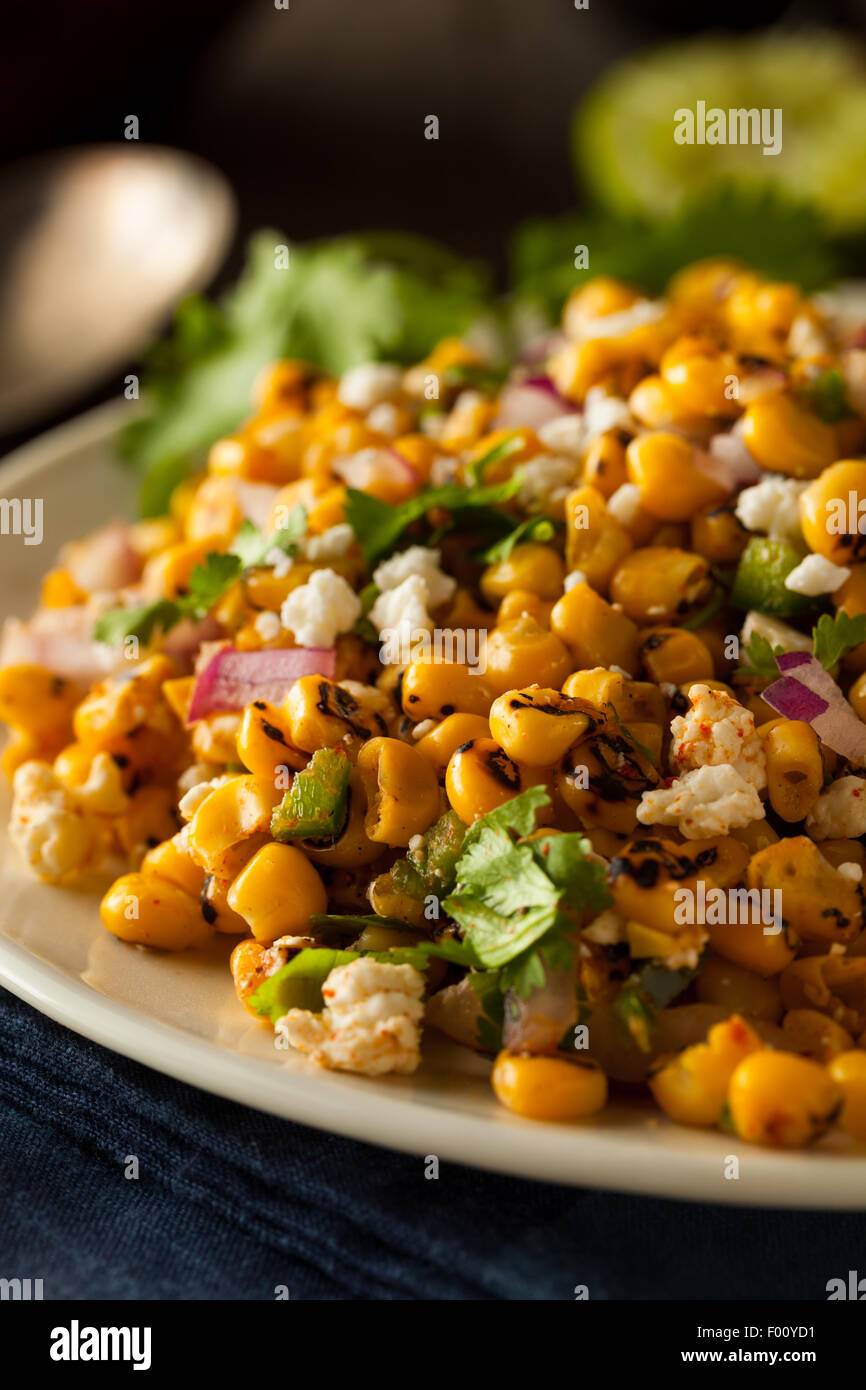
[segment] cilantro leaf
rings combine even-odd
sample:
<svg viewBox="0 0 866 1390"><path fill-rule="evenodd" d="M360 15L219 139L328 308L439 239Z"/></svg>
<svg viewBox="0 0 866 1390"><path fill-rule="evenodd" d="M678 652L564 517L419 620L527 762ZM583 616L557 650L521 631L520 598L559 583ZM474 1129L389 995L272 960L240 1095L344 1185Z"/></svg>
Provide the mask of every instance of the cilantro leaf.
<svg viewBox="0 0 866 1390"><path fill-rule="evenodd" d="M94 636L97 641L114 646L120 645L129 637L134 637L143 645L148 645L158 631L166 632L179 621L182 615L176 602L165 598L148 604L111 610L102 615L97 621L94 628Z"/></svg>
<svg viewBox="0 0 866 1390"><path fill-rule="evenodd" d="M530 947L550 930L557 918L557 895L552 894L549 902L528 909L522 913L504 914L491 909L478 897L458 894L449 897L444 904L445 909L468 935L474 952L481 964L487 967L501 966Z"/></svg>
<svg viewBox="0 0 866 1390"><path fill-rule="evenodd" d="M236 554L215 552L207 555L204 563L196 565L191 572L188 580L189 596L188 603L180 603L181 608L189 608L191 616L197 616L210 610L241 575L243 568L240 558Z"/></svg>
<svg viewBox="0 0 866 1390"><path fill-rule="evenodd" d="M549 542L553 539L557 528L563 524L544 515L525 519L505 537L480 553L480 558L489 563L497 563L508 559L517 544L530 541L541 542Z"/></svg>
<svg viewBox="0 0 866 1390"><path fill-rule="evenodd" d="M833 618L824 613L819 619L813 630L813 646L815 658L826 668L831 669L847 653L866 640L866 615L860 614L852 617L841 608Z"/></svg>
<svg viewBox="0 0 866 1390"><path fill-rule="evenodd" d="M409 526L427 516L431 510L439 508L453 512L470 512L506 501L514 496L522 484L522 476L515 475L502 483L486 487L465 487L453 484L423 490L405 502L395 507L354 488L347 488L346 520L352 527L369 564L373 565L386 554L395 549Z"/></svg>
<svg viewBox="0 0 866 1390"><path fill-rule="evenodd" d="M524 837L532 833L536 826L538 812L551 804L549 795L542 787L532 786L474 822L467 832L463 842L464 851L491 831L509 841L512 834L517 837ZM458 860L458 882L459 878L459 864Z"/></svg>
<svg viewBox="0 0 866 1390"><path fill-rule="evenodd" d="M753 678L776 677L778 672L775 656L783 652L784 648L778 644L774 649L766 638L756 632L751 637L743 649L748 663L736 669L734 674Z"/></svg>
<svg viewBox="0 0 866 1390"><path fill-rule="evenodd" d="M504 992L501 987L499 971L475 971L466 976L469 985L478 997L481 1010L477 1023L477 1041L480 1048L484 1051L493 1053L498 1052L502 1045L502 1032L504 1021Z"/></svg>
<svg viewBox="0 0 866 1390"><path fill-rule="evenodd" d="M588 907L599 913L611 903L612 899L607 883L603 864L589 857L592 853L591 843L579 833L567 832L562 834L543 835L531 842L530 848L547 876L564 897L564 902L578 910Z"/></svg>
<svg viewBox="0 0 866 1390"><path fill-rule="evenodd" d="M484 473L490 466L503 460L520 451L524 446L524 440L519 434L505 439L493 446L480 457L468 465L466 469L466 479L468 484L473 487L478 486L483 482Z"/></svg>

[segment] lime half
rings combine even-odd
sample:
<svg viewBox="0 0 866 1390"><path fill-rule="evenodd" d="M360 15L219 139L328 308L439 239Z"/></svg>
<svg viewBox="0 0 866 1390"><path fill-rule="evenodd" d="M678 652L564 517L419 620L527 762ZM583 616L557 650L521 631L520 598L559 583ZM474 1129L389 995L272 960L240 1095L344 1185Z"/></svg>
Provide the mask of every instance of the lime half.
<svg viewBox="0 0 866 1390"><path fill-rule="evenodd" d="M813 203L834 230L852 231L866 224L866 69L855 41L820 31L807 34L704 38L649 51L613 68L589 93L576 111L572 133L578 172L602 202L621 213L655 216L677 212L683 201L723 181L754 185L772 184L801 202ZM754 110L768 112L765 141L781 128L781 150L765 156L760 136L757 143L697 143L701 127L706 133L714 111ZM678 122L682 133L687 127L674 113L685 110L695 113L695 143L677 143L673 136ZM727 119L714 133L736 138L737 131Z"/></svg>

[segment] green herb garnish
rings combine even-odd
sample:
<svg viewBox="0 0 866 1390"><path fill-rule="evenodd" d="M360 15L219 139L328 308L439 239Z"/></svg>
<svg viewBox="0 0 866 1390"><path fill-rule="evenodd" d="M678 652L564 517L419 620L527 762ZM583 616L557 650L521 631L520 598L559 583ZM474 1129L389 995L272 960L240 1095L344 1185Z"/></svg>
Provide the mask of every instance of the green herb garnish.
<svg viewBox="0 0 866 1390"><path fill-rule="evenodd" d="M508 559L517 544L530 541L548 543L553 540L557 529L564 524L546 516L539 516L524 520L504 538L481 552L479 558L490 564L497 563Z"/></svg>
<svg viewBox="0 0 866 1390"><path fill-rule="evenodd" d="M347 488L346 519L352 527L369 564L373 565L397 547L408 527L426 517L431 510L439 508L453 512L472 512L476 509L485 510L498 503L510 500L520 489L522 477L518 473L502 483L486 487L464 487L454 484L424 490L400 505L395 507L356 489ZM503 524L509 525L511 519L502 515Z"/></svg>

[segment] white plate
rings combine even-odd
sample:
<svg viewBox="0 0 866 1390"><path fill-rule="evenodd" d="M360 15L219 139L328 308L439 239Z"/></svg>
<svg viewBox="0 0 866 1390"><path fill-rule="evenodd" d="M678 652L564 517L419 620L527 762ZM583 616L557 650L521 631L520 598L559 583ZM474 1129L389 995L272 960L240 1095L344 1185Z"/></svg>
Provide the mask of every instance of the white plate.
<svg viewBox="0 0 866 1390"><path fill-rule="evenodd" d="M21 867L4 836L0 834L0 982L52 1018L107 1047L199 1087L289 1119L424 1156L429 1155L526 1177L673 1197L798 1207L866 1208L866 1154L835 1134L807 1153L778 1153L744 1145L728 1136L676 1127L641 1102L613 1104L598 1120L577 1125L546 1125L518 1119L497 1106L487 1083L488 1064L431 1033L425 1046L425 1061L416 1076L374 1081L319 1071L299 1055L275 1051L271 1035L237 1005L226 965L233 938L219 940L210 953L157 954L123 944L101 929L97 911L99 883L75 892L35 883ZM38 599L39 580L62 542L132 509L133 479L112 460L111 441L122 412L111 405L38 439L11 457L0 475L1 495L44 498L45 541L40 548L8 536L0 539L0 600L3 613L27 614ZM728 1177L731 1156L738 1158L739 1178ZM3 788L0 815L5 821L9 793Z"/></svg>

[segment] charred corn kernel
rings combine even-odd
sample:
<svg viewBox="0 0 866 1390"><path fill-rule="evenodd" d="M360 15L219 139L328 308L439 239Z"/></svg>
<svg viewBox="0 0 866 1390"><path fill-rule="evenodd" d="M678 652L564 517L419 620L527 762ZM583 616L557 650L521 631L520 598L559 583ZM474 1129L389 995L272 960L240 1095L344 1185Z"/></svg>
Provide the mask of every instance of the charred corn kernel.
<svg viewBox="0 0 866 1390"><path fill-rule="evenodd" d="M756 462L765 469L801 479L815 478L835 460L837 449L834 428L803 408L790 396L778 392L761 396L749 405L743 417L742 434L743 441Z"/></svg>
<svg viewBox="0 0 866 1390"><path fill-rule="evenodd" d="M805 1054L820 1062L827 1063L835 1056L853 1047L854 1043L850 1033L833 1020L816 1010L808 1009L798 1009L787 1012L782 1025L784 1033L789 1037L792 1050Z"/></svg>
<svg viewBox="0 0 866 1390"><path fill-rule="evenodd" d="M765 1049L749 1054L735 1069L728 1088L728 1105L736 1133L745 1141L783 1147L796 1147L811 1142L825 1132L834 1121L843 1099L842 1092L825 1067L790 1053Z"/></svg>
<svg viewBox="0 0 866 1390"><path fill-rule="evenodd" d="M515 546L508 557L487 567L481 577L480 586L483 597L492 605L514 590L529 591L538 594L542 599L554 600L562 593L565 571L562 559L550 545L534 542L526 542Z"/></svg>
<svg viewBox="0 0 866 1390"><path fill-rule="evenodd" d="M783 719L774 724L764 740L767 762L767 776L770 802L775 812L787 822L796 822L804 819L816 802L823 786L824 776L819 740L811 725L802 721Z"/></svg>
<svg viewBox="0 0 866 1390"><path fill-rule="evenodd" d="M42 582L41 591L41 605L47 608L64 608L84 603L88 597L87 592L77 585L67 570L57 568L48 571Z"/></svg>
<svg viewBox="0 0 866 1390"><path fill-rule="evenodd" d="M800 957L786 969L780 980L783 1003L787 1009L810 1007L828 1014L855 1036L859 1036L866 1026L866 958L861 955L828 955Z"/></svg>
<svg viewBox="0 0 866 1390"><path fill-rule="evenodd" d="M405 671L401 686L401 700L404 713L415 722L445 718L456 712L486 717L493 697L485 676L476 673L468 666L458 663L419 660L410 663Z"/></svg>
<svg viewBox="0 0 866 1390"><path fill-rule="evenodd" d="M240 941L233 949L230 960L230 967L235 988L238 999L252 1016L261 1022L267 1021L254 1007L251 1000L261 984L283 964L284 958L279 948L272 949L253 939Z"/></svg>
<svg viewBox="0 0 866 1390"><path fill-rule="evenodd" d="M706 1042L688 1047L677 1055L662 1062L649 1078L649 1087L658 1105L676 1123L695 1126L712 1126L717 1124L722 1114L731 1078L736 1068L743 1059L764 1046L760 1037L739 1015L710 1028Z"/></svg>
<svg viewBox="0 0 866 1390"><path fill-rule="evenodd" d="M517 795L521 789L519 768L493 739L477 738L455 750L447 766L445 785L449 803L458 816L467 824L471 824L480 817Z"/></svg>
<svg viewBox="0 0 866 1390"><path fill-rule="evenodd" d="M101 901L100 910L103 925L119 939L155 948L173 951L202 948L211 939L212 929L203 916L198 900L168 879L145 873L131 873L117 879Z"/></svg>
<svg viewBox="0 0 866 1390"><path fill-rule="evenodd" d="M254 384L253 397L260 410L265 411L296 404L303 396L311 374L309 365L297 359L282 359L268 365L261 371Z"/></svg>
<svg viewBox="0 0 866 1390"><path fill-rule="evenodd" d="M639 659L647 675L657 684L666 683L680 685L712 679L715 669L712 655L706 644L695 632L673 627L653 627L643 634L639 645Z"/></svg>
<svg viewBox="0 0 866 1390"><path fill-rule="evenodd" d="M493 1067L491 1083L498 1100L510 1111L530 1119L553 1121L577 1120L594 1114L605 1107L608 1091L607 1077L598 1064L589 1059L573 1060L547 1056L524 1056L504 1050L498 1054Z"/></svg>
<svg viewBox="0 0 866 1390"><path fill-rule="evenodd" d="M525 615L503 626L492 629L488 634L485 649L484 677L469 677L475 680L483 679L484 686L495 696L511 688L526 686L534 682L559 688L573 666L573 659L568 648L555 633L540 626L532 617ZM475 706L472 712L483 712Z"/></svg>
<svg viewBox="0 0 866 1390"><path fill-rule="evenodd" d="M586 739L568 752L556 774L556 787L565 804L583 821L622 834L630 833L637 825L637 807L643 792L658 785L658 774L647 752L638 747L631 736L614 723ZM623 914L654 925L639 912Z"/></svg>
<svg viewBox="0 0 866 1390"><path fill-rule="evenodd" d="M364 744L359 753L357 766L363 782L367 800L366 831L370 840L394 847L406 847L415 835L423 833L438 818L440 801L438 780L430 763L413 747L393 738L377 737Z"/></svg>
<svg viewBox="0 0 866 1390"><path fill-rule="evenodd" d="M497 698L490 709L490 734L511 759L535 766L551 766L557 763L571 746L602 721L599 713L587 701L565 696L559 690L532 685L525 689L512 689Z"/></svg>
<svg viewBox="0 0 866 1390"><path fill-rule="evenodd" d="M381 842L371 840L366 833L367 800L361 775L356 768L351 772L348 793L348 814L343 830L333 842L323 845L318 841L307 841L305 845L308 858L330 869L353 869L371 863L382 855L383 849Z"/></svg>
<svg viewBox="0 0 866 1390"><path fill-rule="evenodd" d="M866 1051L858 1049L844 1051L833 1057L828 1066L830 1077L842 1095L842 1108L837 1121L843 1131L860 1143L866 1143Z"/></svg>
<svg viewBox="0 0 866 1390"><path fill-rule="evenodd" d="M640 489L640 505L661 521L687 521L703 508L723 503L727 496L726 490L713 478L699 469L694 445L680 435L658 432L640 435L631 441L626 452L628 476Z"/></svg>
<svg viewBox="0 0 866 1390"><path fill-rule="evenodd" d="M355 695L344 687L319 676L309 675L295 681L285 699L283 708L289 731L291 744L303 752L311 753L322 747L339 743L349 735L357 742L386 731L381 715L376 719L374 713L364 710Z"/></svg>
<svg viewBox="0 0 866 1390"><path fill-rule="evenodd" d="M803 835L784 838L752 857L746 877L747 887L779 892L784 920L798 935L808 940L846 943L852 941L862 927L862 902L857 884L841 875L827 861L811 839Z"/></svg>
<svg viewBox="0 0 866 1390"><path fill-rule="evenodd" d="M564 695L586 700L602 711L606 705L612 705L616 713L629 728L634 724L667 723L667 712L664 694L650 682L632 680L620 673L600 666L578 671L569 676L562 688Z"/></svg>
<svg viewBox="0 0 866 1390"><path fill-rule="evenodd" d="M475 739L491 737L488 720L484 716L467 713L455 713L440 721L435 728L418 740L415 746L418 753L428 761L438 776L443 775L450 759L458 747Z"/></svg>
<svg viewBox="0 0 866 1390"><path fill-rule="evenodd" d="M567 645L573 659L569 664L584 668L618 666L628 671L636 671L638 632L631 619L615 609L587 583L578 583L566 592L553 608L550 619L552 632Z"/></svg>
<svg viewBox="0 0 866 1390"><path fill-rule="evenodd" d="M633 549L633 541L628 531L608 513L605 496L596 487L584 486L568 494L566 501L566 559L569 570L579 570L593 587L606 592L614 572L620 563Z"/></svg>
<svg viewBox="0 0 866 1390"><path fill-rule="evenodd" d="M236 740L237 757L249 771L257 776L273 779L279 767L286 767L295 772L306 765L308 756L292 745L289 721L283 709L265 701L256 701L245 708Z"/></svg>
<svg viewBox="0 0 866 1390"><path fill-rule="evenodd" d="M195 567L203 563L208 552L214 548L212 538L192 541L184 541L171 546L150 558L145 565L141 580L144 597L150 600L161 598L176 598L188 591L190 575Z"/></svg>
<svg viewBox="0 0 866 1390"><path fill-rule="evenodd" d="M182 830L148 850L141 863L141 873L169 880L195 899L199 897L206 874L189 853L186 830Z"/></svg>
<svg viewBox="0 0 866 1390"><path fill-rule="evenodd" d="M842 460L824 468L818 477L801 493L799 501L800 518L804 539L811 550L837 565L846 567L866 559L866 534L860 533L859 524L866 512L866 462L859 460Z"/></svg>
<svg viewBox="0 0 866 1390"><path fill-rule="evenodd" d="M138 787L133 793L125 810L119 815L115 825L118 840L127 854L139 854L174 835L178 826L178 815L175 795L171 789L155 784Z"/></svg>
<svg viewBox="0 0 866 1390"><path fill-rule="evenodd" d="M79 695L72 683L42 667L31 664L14 664L0 667L0 720L37 737L62 733L69 728L70 720Z"/></svg>
<svg viewBox="0 0 866 1390"><path fill-rule="evenodd" d="M510 622L525 615L532 616L541 627L548 627L553 606L552 602L542 599L535 593L525 590L513 590L503 597L497 611L495 625L504 626ZM489 617L488 613L484 621L478 626L486 628ZM449 618L449 622L454 626L453 620Z"/></svg>
<svg viewBox="0 0 866 1390"><path fill-rule="evenodd" d="M778 979L765 978L711 952L704 959L695 983L697 997L700 1002L719 1005L732 1011L760 1020L775 1023L783 1011Z"/></svg>
<svg viewBox="0 0 866 1390"><path fill-rule="evenodd" d="M866 852L863 845L859 840L845 839L820 841L819 848L824 857L837 869L843 864L853 863L866 871Z"/></svg>
<svg viewBox="0 0 866 1390"><path fill-rule="evenodd" d="M756 920L739 920L720 923L707 922L710 943L717 954L765 978L780 973L791 963L796 953L797 937L785 927L775 933L773 923L763 921L762 904L745 898L745 890L730 890L738 893L745 904L744 910Z"/></svg>
<svg viewBox="0 0 866 1390"><path fill-rule="evenodd" d="M724 503L704 508L691 518L690 542L691 550L706 559L710 564L725 567L735 566L747 544L749 535L736 516L733 504Z"/></svg>
<svg viewBox="0 0 866 1390"><path fill-rule="evenodd" d="M247 775L233 777L209 793L193 815L188 827L190 851L201 865L210 872L218 872L226 852L239 842L254 834L269 830L272 811L282 795L271 778Z"/></svg>
<svg viewBox="0 0 866 1390"><path fill-rule="evenodd" d="M655 546L648 546L625 557L618 566L611 580L611 599L620 605L627 616L636 622L645 624L666 623L686 613L695 604L708 595L712 583L707 563L701 556L678 549Z"/></svg>
<svg viewBox="0 0 866 1390"><path fill-rule="evenodd" d="M76 738L82 742L97 745L114 736L126 735L148 723L161 732L176 732L176 722L163 697L162 689L163 683L176 675L176 666L170 658L160 655L145 660L131 672L96 683L76 709L73 722Z"/></svg>
<svg viewBox="0 0 866 1390"><path fill-rule="evenodd" d="M594 439L586 453L583 468L583 483L594 488L608 500L627 480L626 460L624 443L616 431L610 430Z"/></svg>
<svg viewBox="0 0 866 1390"><path fill-rule="evenodd" d="M711 872L714 885L725 888L742 882L749 862L749 851L745 845L726 834L702 839L688 840L688 858Z"/></svg>
<svg viewBox="0 0 866 1390"><path fill-rule="evenodd" d="M181 721L185 722L195 680L193 676L186 676L164 681L161 688L166 701Z"/></svg>
<svg viewBox="0 0 866 1390"><path fill-rule="evenodd" d="M660 373L681 409L696 416L733 417L739 413L738 400L738 361L732 353L720 350L714 340L697 336L678 338L663 354L660 364Z"/></svg>
<svg viewBox="0 0 866 1390"><path fill-rule="evenodd" d="M327 912L327 893L319 874L302 851L294 846L274 842L263 846L236 878L228 892L228 901L231 908L248 923L257 941L272 943L278 936L309 934L309 916Z"/></svg>

